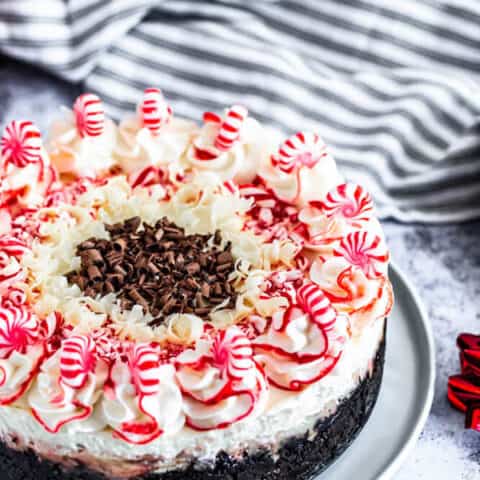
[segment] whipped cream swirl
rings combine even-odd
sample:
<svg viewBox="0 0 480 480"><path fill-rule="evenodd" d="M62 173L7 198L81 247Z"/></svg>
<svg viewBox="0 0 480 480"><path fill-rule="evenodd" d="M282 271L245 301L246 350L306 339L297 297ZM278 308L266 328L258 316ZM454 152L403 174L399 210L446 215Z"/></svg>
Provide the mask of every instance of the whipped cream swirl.
<svg viewBox="0 0 480 480"><path fill-rule="evenodd" d="M60 174L70 174L80 177L95 177L106 173L115 163L113 152L117 138L117 127L111 119L105 118L103 131L99 134L94 136L83 135L79 128L76 116L72 110L64 108L64 116L51 124L47 147L52 163Z"/></svg>
<svg viewBox="0 0 480 480"><path fill-rule="evenodd" d="M176 358L177 370L177 379L184 395L184 406L188 426L197 430L206 430L224 428L262 410L266 399L267 386L263 374L253 359L253 351L251 343L238 327L231 326L212 337L198 340L194 349L188 349Z"/></svg>

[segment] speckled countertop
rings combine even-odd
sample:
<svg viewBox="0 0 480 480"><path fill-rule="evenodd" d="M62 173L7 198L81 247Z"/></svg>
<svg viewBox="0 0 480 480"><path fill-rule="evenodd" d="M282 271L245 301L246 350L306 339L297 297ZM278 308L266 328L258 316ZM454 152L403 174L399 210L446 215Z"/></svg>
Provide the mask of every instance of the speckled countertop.
<svg viewBox="0 0 480 480"><path fill-rule="evenodd" d="M480 332L480 221L468 224L449 226L427 226L384 223L394 260L415 285L424 301L432 323L436 342L437 371L436 392L432 411L425 429L414 452L394 480L471 480L480 479L480 433L463 430L463 416L450 408L446 400L446 390L447 377L458 369L458 357L455 345L456 335L462 331ZM13 118L27 118L36 122L44 132L53 114L60 104L70 105L78 90L37 70L0 58L0 125Z"/></svg>

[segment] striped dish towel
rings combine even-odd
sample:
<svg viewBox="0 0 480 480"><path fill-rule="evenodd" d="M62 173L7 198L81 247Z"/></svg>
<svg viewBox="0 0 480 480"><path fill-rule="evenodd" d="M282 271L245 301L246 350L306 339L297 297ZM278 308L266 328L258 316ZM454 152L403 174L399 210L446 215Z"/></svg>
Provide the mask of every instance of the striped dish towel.
<svg viewBox="0 0 480 480"><path fill-rule="evenodd" d="M328 143L347 177L365 185L374 195L381 216L407 222L440 222L461 221L480 217L480 4L479 0L251 0L19 0L0 1L0 52L35 63L70 81L83 81L86 89L100 94L112 116L117 117L134 108L145 86L160 86L179 115L198 119L204 110L219 110L232 103L243 102L258 119L275 125L289 133L302 129L316 129Z"/></svg>

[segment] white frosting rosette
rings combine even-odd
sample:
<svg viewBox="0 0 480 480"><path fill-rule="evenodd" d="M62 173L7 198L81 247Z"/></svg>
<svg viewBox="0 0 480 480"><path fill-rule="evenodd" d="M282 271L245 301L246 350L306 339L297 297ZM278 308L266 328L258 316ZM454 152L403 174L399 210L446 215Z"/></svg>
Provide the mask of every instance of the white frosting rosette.
<svg viewBox="0 0 480 480"><path fill-rule="evenodd" d="M173 117L160 131L157 135L144 125L138 115L126 119L120 123L118 130L118 142L114 151L114 157L122 168L127 174L132 174L151 166L168 170L173 179L180 170L179 162L190 144L192 138L198 129L194 122L184 119Z"/></svg>
<svg viewBox="0 0 480 480"><path fill-rule="evenodd" d="M38 318L21 305L15 305L10 301L5 301L0 309L0 405L8 405L19 399L28 389L45 354L44 346L40 341Z"/></svg>
<svg viewBox="0 0 480 480"><path fill-rule="evenodd" d="M308 205L301 209L298 214L298 219L303 228L297 229L297 233L303 237L305 249L316 251L321 255L331 253L333 249L344 236L359 229L365 229L383 238L383 233L379 222L374 216L372 200L370 196L361 186L350 183L344 183L333 187L322 200L311 201Z"/></svg>
<svg viewBox="0 0 480 480"><path fill-rule="evenodd" d="M21 208L31 208L40 206L43 202L46 194L56 180L56 173L50 164L50 159L42 144L40 132L32 122L22 120L18 121L14 120L6 126L2 139L0 171L0 201L2 206L9 206L13 209L17 206Z"/></svg>
<svg viewBox="0 0 480 480"><path fill-rule="evenodd" d="M97 355L95 343L90 336L82 335L73 335L63 341L61 348L42 364L34 384L28 396L28 402L36 419L41 423L46 430L54 434L68 424L72 430L91 431L96 431L104 427L104 423L92 417L94 406L102 394L104 385L108 377L108 366L105 360Z"/></svg>
<svg viewBox="0 0 480 480"><path fill-rule="evenodd" d="M268 159L271 149L275 146L277 139L276 133L264 127L254 119L248 116L247 110L239 106L232 106L225 114L223 118L211 113L204 115L205 123L198 135L194 140L187 153L185 161L185 169L192 168L196 170L198 176L204 181L215 183L220 183L231 180L239 184L252 182L256 176L260 165ZM231 136L226 142L222 143L225 134Z"/></svg>
<svg viewBox="0 0 480 480"><path fill-rule="evenodd" d="M64 116L53 122L50 128L47 147L52 163L60 174L72 174L78 177L93 177L104 174L116 163L113 154L117 139L117 127L113 121L103 116L103 110L100 105L102 117L102 128L100 134L90 135L79 125L79 113L76 109L72 110L64 108Z"/></svg>
<svg viewBox="0 0 480 480"><path fill-rule="evenodd" d="M106 391L101 407L102 416L106 422L114 431L114 435L132 444L143 444L148 443L163 434L173 434L181 429L186 421L182 409L182 395L175 381L175 370L173 365L161 364L158 350L147 344L136 344L130 346L126 352L127 360L117 359L112 366L110 377L110 386Z"/></svg>
<svg viewBox="0 0 480 480"><path fill-rule="evenodd" d="M311 201L323 197L330 190L341 182L341 177L337 170L335 160L326 151L326 147L318 135L305 132L301 132L291 137L281 144L277 153L272 155L269 161L261 164L258 173L264 181L274 192L280 200L299 206L305 206Z"/></svg>
<svg viewBox="0 0 480 480"><path fill-rule="evenodd" d="M387 316L391 309L393 302L392 288L387 276L388 262L389 256L383 238L371 232L358 230L345 236L336 246L331 254L324 257L320 257L313 262L310 271L310 277L326 294L337 310L350 316L354 334L360 333L365 323Z"/></svg>
<svg viewBox="0 0 480 480"><path fill-rule="evenodd" d="M296 391L320 380L332 370L339 359L348 337L347 327L348 323L346 317L339 317L322 291L312 283L308 283L301 286L291 299L289 307L275 312L267 331L253 340L255 351L255 357L264 368L269 381L276 386L283 389Z"/></svg>
<svg viewBox="0 0 480 480"><path fill-rule="evenodd" d="M185 396L184 401L184 409L187 420L187 425L197 430L206 430L224 428L262 410L266 397L267 387L263 374L253 359L253 351L251 343L239 328L232 326L218 333L212 338L206 338L198 340L194 349L188 349L176 358L177 372L177 380Z"/></svg>

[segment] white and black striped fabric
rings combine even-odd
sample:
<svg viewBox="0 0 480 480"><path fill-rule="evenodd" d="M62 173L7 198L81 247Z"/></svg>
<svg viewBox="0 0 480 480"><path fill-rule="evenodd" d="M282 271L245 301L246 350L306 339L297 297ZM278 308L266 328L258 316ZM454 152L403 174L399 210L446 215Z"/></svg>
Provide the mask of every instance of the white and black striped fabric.
<svg viewBox="0 0 480 480"><path fill-rule="evenodd" d="M346 176L367 186L374 195L381 217L407 221L436 223L480 218L480 0L201 0L1 0L0 5L0 52L40 65L70 81L84 81L85 88L101 95L111 115L117 117L134 108L142 90L148 85L162 88L177 114L198 119L204 110L219 110L232 103L242 102L258 119L279 126L288 134L302 129L316 129L330 145Z"/></svg>

